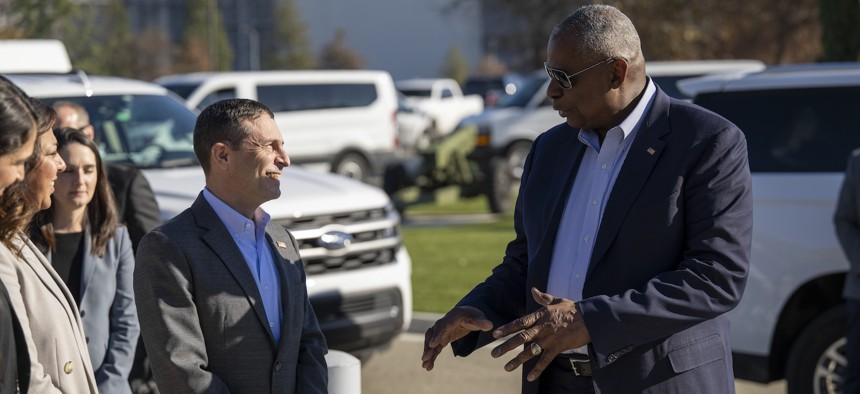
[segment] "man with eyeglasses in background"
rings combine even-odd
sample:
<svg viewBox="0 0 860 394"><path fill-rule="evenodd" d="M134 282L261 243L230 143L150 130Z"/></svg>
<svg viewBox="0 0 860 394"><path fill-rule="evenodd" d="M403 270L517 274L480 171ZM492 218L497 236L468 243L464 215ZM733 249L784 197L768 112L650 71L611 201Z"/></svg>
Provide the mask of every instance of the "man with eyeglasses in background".
<svg viewBox="0 0 860 394"><path fill-rule="evenodd" d="M105 163L107 177L116 202L117 213L122 219L128 229L133 249L136 253L139 242L145 234L162 223L160 210L150 185L140 170L135 165L120 163ZM95 130L90 121L88 113L82 105L69 101L58 101L52 105L58 116L56 127L69 127L77 129L85 134L91 139L95 139ZM145 394L156 392L154 380L145 360L146 354L141 337L138 341L134 364L129 378L132 391L136 393Z"/></svg>
<svg viewBox="0 0 860 394"><path fill-rule="evenodd" d="M535 141L524 168L514 217L515 239L508 244L502 263L426 333L422 367L431 370L440 351L451 342L455 355L464 356L500 338L510 337L491 351L494 358L516 349L504 370L512 371L523 364L523 393L591 393L595 392L734 393L728 312L740 302L748 273L752 225L752 195L745 137L737 127L717 115L664 94L647 75L638 34L631 21L616 8L604 5L584 5L556 26L548 42L546 70L552 80L546 93L566 122L546 131Z"/></svg>

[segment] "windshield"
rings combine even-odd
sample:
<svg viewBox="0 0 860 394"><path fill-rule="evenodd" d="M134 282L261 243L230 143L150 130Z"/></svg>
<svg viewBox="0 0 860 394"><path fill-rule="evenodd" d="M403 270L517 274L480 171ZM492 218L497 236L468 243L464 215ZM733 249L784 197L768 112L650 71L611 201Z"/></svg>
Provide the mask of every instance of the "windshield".
<svg viewBox="0 0 860 394"><path fill-rule="evenodd" d="M199 87L199 84L188 84L170 83L168 84L163 84L162 86L170 90L176 94L184 99L188 99L191 94Z"/></svg>
<svg viewBox="0 0 860 394"><path fill-rule="evenodd" d="M193 149L193 131L196 119L196 115L176 100L165 95L117 95L113 96L69 97L43 99L49 106L58 101L73 101L85 107L90 117L90 123L95 127L95 138L105 162L117 162L130 163L142 168L164 168L196 165L197 161Z"/></svg>
<svg viewBox="0 0 860 394"><path fill-rule="evenodd" d="M539 89L541 89L547 81L548 77L542 76L540 77L534 77L527 79L519 89L517 89L516 93L510 96L502 96L496 106L499 107L517 107L524 108L531 101Z"/></svg>

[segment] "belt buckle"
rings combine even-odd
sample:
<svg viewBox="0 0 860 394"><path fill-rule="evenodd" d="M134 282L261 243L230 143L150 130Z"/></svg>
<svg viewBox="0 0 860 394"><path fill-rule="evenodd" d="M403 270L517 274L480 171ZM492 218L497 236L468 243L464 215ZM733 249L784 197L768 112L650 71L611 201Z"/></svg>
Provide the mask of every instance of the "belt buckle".
<svg viewBox="0 0 860 394"><path fill-rule="evenodd" d="M571 369L575 376L582 376L582 373L584 373L584 371L582 372L581 373L577 365L577 361L575 361L572 357L569 361L571 365Z"/></svg>

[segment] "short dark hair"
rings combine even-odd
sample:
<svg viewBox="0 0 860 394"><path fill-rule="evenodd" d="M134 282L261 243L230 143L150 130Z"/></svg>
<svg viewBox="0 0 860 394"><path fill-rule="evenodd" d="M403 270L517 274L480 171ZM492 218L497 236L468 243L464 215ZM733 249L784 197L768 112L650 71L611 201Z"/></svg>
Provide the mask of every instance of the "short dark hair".
<svg viewBox="0 0 860 394"><path fill-rule="evenodd" d="M30 102L30 98L13 83L3 76L0 76L0 156L8 154L17 150L35 133L35 110Z"/></svg>
<svg viewBox="0 0 860 394"><path fill-rule="evenodd" d="M194 152L204 171L208 175L210 168L210 156L211 148L217 143L222 141L235 150L250 133L248 122L256 119L264 114L273 119L274 115L268 107L257 101L246 99L228 99L216 102L208 106L201 112L196 121L193 137Z"/></svg>

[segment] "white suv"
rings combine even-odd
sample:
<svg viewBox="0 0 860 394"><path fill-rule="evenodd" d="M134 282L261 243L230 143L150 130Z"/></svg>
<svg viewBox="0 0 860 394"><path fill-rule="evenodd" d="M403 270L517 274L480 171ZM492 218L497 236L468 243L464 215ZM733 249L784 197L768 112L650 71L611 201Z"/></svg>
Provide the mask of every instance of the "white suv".
<svg viewBox="0 0 860 394"><path fill-rule="evenodd" d="M398 146L396 131L397 94L390 74L385 71L353 70L316 70L312 71L251 71L194 73L168 76L157 79L156 82L186 99L188 107L201 109L218 100L237 97L256 100L266 104L274 113L275 119L283 133L286 144L291 147L290 156L293 163L314 167L364 181L374 175L381 175L384 169L395 157Z"/></svg>
<svg viewBox="0 0 860 394"><path fill-rule="evenodd" d="M377 188L336 175L310 172L291 167L283 170L281 198L262 205L274 221L292 232L298 241L306 272L309 297L330 347L364 356L376 346L387 344L410 323L412 310L411 260L402 242L399 230L399 217L386 194ZM192 147L192 136L196 115L164 88L153 84L127 79L66 74L62 75L7 75L11 80L29 94L50 104L61 99L76 102L88 109L105 160L132 163L141 168L152 187L166 221L190 206L204 186L204 175L195 158Z"/></svg>
<svg viewBox="0 0 860 394"><path fill-rule="evenodd" d="M719 77L706 77L678 82L680 90L694 97L694 102L725 117L737 125L746 135L753 181L754 217L751 269L742 301L732 313L732 345L736 377L762 382L786 378L790 393L836 393L840 387L841 375L845 369L845 306L841 294L849 265L838 243L832 218L850 151L860 146L860 111L860 63L774 67L761 72Z"/></svg>

